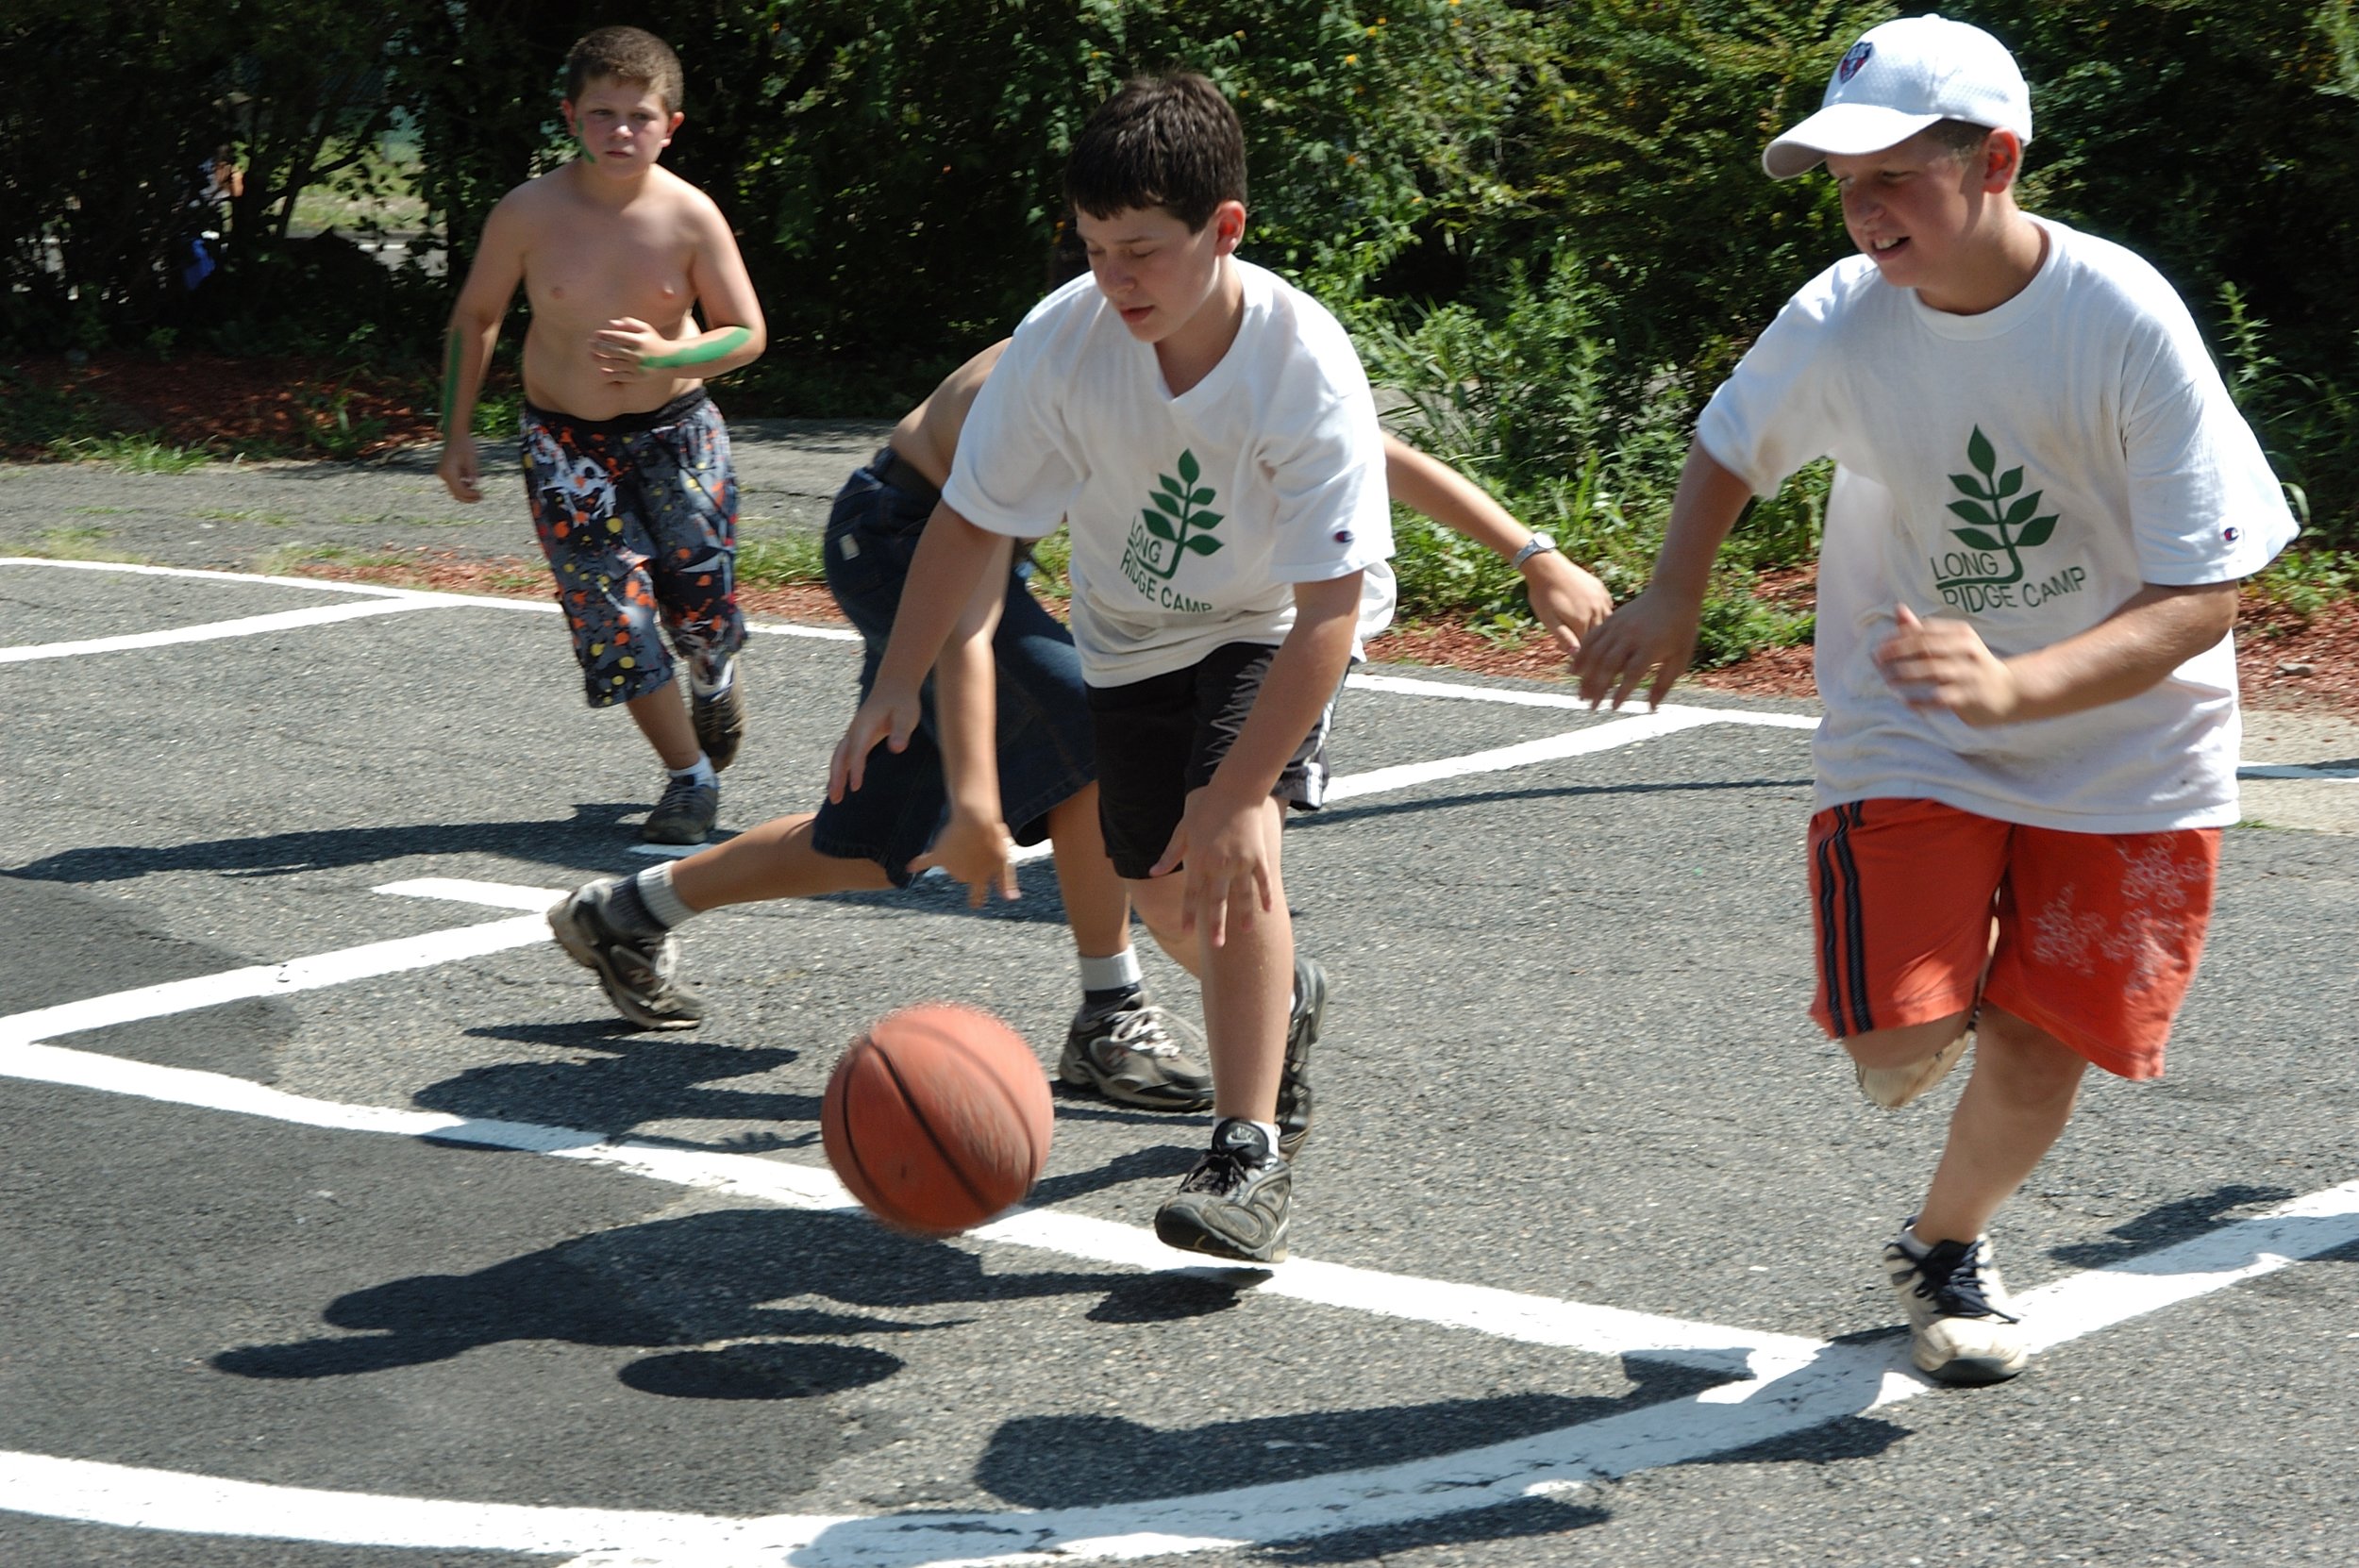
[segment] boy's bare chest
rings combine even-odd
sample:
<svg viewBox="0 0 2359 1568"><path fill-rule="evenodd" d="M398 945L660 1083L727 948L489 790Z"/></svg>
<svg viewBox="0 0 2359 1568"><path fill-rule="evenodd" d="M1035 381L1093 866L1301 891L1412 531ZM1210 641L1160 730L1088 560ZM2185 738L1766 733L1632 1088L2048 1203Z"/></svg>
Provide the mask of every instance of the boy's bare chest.
<svg viewBox="0 0 2359 1568"><path fill-rule="evenodd" d="M618 317L637 317L661 328L677 322L692 303L690 270L694 249L675 225L626 218L600 223L555 225L527 259L526 284L536 316L601 323Z"/></svg>

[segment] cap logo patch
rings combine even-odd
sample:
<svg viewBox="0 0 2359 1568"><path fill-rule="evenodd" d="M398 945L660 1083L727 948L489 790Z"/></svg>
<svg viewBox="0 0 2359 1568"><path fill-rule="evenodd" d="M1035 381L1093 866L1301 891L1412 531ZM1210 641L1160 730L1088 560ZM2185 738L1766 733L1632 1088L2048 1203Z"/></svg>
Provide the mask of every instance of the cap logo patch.
<svg viewBox="0 0 2359 1568"><path fill-rule="evenodd" d="M1838 66L1835 79L1838 84L1848 84L1867 62L1874 53L1874 45L1869 41L1862 40L1854 44L1843 58Z"/></svg>

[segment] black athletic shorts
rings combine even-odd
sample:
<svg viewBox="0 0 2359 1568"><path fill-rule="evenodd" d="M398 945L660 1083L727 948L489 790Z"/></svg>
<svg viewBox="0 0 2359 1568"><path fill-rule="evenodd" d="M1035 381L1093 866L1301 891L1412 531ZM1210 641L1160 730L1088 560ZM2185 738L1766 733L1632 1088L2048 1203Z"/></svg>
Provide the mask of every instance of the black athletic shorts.
<svg viewBox="0 0 2359 1568"><path fill-rule="evenodd" d="M1108 852L1120 876L1141 880L1161 858L1183 815L1187 793L1208 783L1239 733L1263 686L1277 650L1268 644L1232 643L1220 646L1193 666L1134 683L1088 689L1100 792L1100 819ZM1330 781L1326 750L1336 697L1330 692L1317 722L1294 753L1272 791L1273 797L1296 809L1317 809Z"/></svg>

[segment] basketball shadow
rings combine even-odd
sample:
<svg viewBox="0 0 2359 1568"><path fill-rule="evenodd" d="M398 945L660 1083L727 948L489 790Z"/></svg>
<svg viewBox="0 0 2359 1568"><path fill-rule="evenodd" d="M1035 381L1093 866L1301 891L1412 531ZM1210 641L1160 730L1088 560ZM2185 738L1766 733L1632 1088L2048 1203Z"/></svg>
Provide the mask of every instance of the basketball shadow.
<svg viewBox="0 0 2359 1568"><path fill-rule="evenodd" d="M904 1364L886 1348L833 1343L935 1332L971 1321L960 1309L984 1303L1108 1292L1126 1276L1079 1272L990 1273L968 1252L895 1234L853 1211L724 1210L619 1227L515 1258L468 1275L417 1275L340 1295L320 1315L339 1334L224 1350L209 1364L227 1375L267 1380L347 1377L448 1360L477 1349L507 1343L546 1342L666 1353L619 1368L618 1379L640 1392L679 1398L780 1399L832 1393L881 1380Z"/></svg>

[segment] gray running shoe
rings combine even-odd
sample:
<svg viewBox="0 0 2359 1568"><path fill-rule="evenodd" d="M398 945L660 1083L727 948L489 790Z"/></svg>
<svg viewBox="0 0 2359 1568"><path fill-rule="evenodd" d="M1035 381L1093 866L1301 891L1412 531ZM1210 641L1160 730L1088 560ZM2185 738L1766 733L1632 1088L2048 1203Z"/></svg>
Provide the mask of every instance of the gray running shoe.
<svg viewBox="0 0 2359 1568"><path fill-rule="evenodd" d="M1313 1092L1308 1076L1310 1049L1318 1040L1328 987L1324 970L1316 961L1297 954L1284 1060L1275 1119L1280 1129L1280 1152L1291 1160L1308 1140L1313 1117Z"/></svg>
<svg viewBox="0 0 2359 1568"><path fill-rule="evenodd" d="M557 941L572 959L595 972L608 998L626 1020L648 1029L684 1029L699 1025L706 1009L694 990L675 980L678 944L669 934L652 941L627 933L612 922L607 910L617 879L601 879L585 885L549 909L547 919Z"/></svg>
<svg viewBox="0 0 2359 1568"><path fill-rule="evenodd" d="M691 716L694 734L715 772L728 768L738 754L745 732L745 707L743 694L744 685L742 671L720 694L709 696L691 691Z"/></svg>
<svg viewBox="0 0 2359 1568"><path fill-rule="evenodd" d="M1213 1099L1212 1076L1195 1032L1181 1019L1146 999L1144 993L1130 995L1115 1006L1096 1010L1085 1004L1071 1022L1059 1074L1065 1083L1093 1090L1112 1101L1155 1110L1192 1112L1210 1109Z"/></svg>
<svg viewBox="0 0 2359 1568"><path fill-rule="evenodd" d="M672 776L658 803L649 813L641 830L643 842L685 845L705 842L716 821L719 794L717 783L697 783L693 776Z"/></svg>
<svg viewBox="0 0 2359 1568"><path fill-rule="evenodd" d="M1292 1171L1283 1158L1274 1154L1261 1132L1249 1122L1230 1118L1215 1124L1211 1148L1155 1215L1155 1234L1168 1246L1246 1262L1276 1263L1287 1258Z"/></svg>
<svg viewBox="0 0 2359 1568"><path fill-rule="evenodd" d="M1948 1240L1934 1244L1920 1257L1897 1238L1883 1249L1886 1276L1899 1296L1911 1326L1913 1364L1933 1379L1950 1384L1987 1384L2006 1380L2021 1373L2028 1359L2028 1343L1991 1259L1986 1237L1967 1243Z"/></svg>

